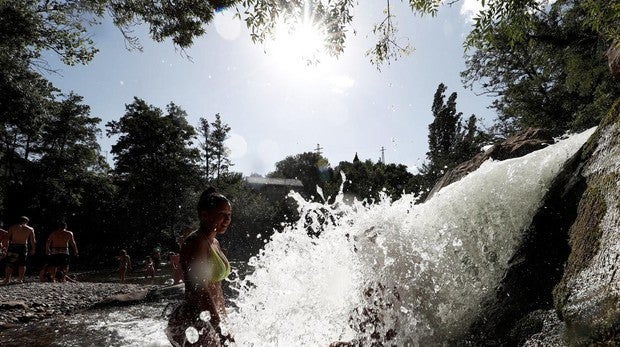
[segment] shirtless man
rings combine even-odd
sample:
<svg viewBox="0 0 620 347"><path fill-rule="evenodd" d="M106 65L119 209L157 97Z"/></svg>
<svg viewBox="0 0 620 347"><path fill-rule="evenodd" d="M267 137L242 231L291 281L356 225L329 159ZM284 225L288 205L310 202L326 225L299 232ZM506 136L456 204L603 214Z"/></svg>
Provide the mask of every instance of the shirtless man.
<svg viewBox="0 0 620 347"><path fill-rule="evenodd" d="M69 246L73 250L74 256L78 257L78 250L72 232L66 229L67 225L63 222L59 222L53 232L48 237L46 245L46 253L48 257L49 270L52 278L52 282L55 282L57 269L62 274L60 275L61 282L65 282L67 272L70 259L70 251Z"/></svg>
<svg viewBox="0 0 620 347"><path fill-rule="evenodd" d="M4 230L3 228L4 224L0 221L0 268L4 267L5 263L4 258L5 260L8 244L8 231Z"/></svg>
<svg viewBox="0 0 620 347"><path fill-rule="evenodd" d="M18 219L18 224L9 227L8 234L8 246L6 259L5 278L4 283L8 285L15 267L18 267L19 278L18 279L20 283L23 282L26 269L26 259L28 254L34 255L36 246L35 234L33 228L27 225L29 221L28 217L23 216ZM30 252L28 252L28 248L30 245Z"/></svg>
<svg viewBox="0 0 620 347"><path fill-rule="evenodd" d="M8 231L7 231L3 229L4 225L0 220L0 260L1 260L6 256L6 252L8 245Z"/></svg>
<svg viewBox="0 0 620 347"><path fill-rule="evenodd" d="M175 285L180 283L183 279L183 271L181 267L180 259L180 255L177 253L173 252L169 252L168 257L169 255L170 266L171 264L172 270L173 280Z"/></svg>
<svg viewBox="0 0 620 347"><path fill-rule="evenodd" d="M120 251L120 255L115 257L119 263L118 273L120 279L120 283L125 283L125 277L127 270L131 270L131 261L130 256L126 253L128 252L124 249Z"/></svg>

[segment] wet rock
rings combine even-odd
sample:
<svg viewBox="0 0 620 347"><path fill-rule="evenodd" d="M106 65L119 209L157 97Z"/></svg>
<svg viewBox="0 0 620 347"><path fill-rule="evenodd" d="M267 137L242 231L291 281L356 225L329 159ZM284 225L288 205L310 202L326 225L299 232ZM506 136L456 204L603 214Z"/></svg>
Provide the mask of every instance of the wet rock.
<svg viewBox="0 0 620 347"><path fill-rule="evenodd" d="M565 267L564 275L554 291L555 308L566 325L565 337L573 345L620 345L620 267L620 100L597 131L597 137L590 142L588 147L589 153L584 172L587 182L587 188L579 204L579 212L576 220L569 232L569 240L571 251Z"/></svg>
<svg viewBox="0 0 620 347"><path fill-rule="evenodd" d="M109 296L98 302L92 307L95 307L113 306L128 305L143 302L147 296L149 290L141 290L135 292L119 294Z"/></svg>
<svg viewBox="0 0 620 347"><path fill-rule="evenodd" d="M430 192L426 199L427 200L442 188L461 179L463 177L479 168L482 163L489 159L499 160L503 160L520 157L554 143L554 139L547 130L536 128L527 128L524 132L508 138L504 141L496 144L492 146L484 152L450 170L443 176L439 180Z"/></svg>
<svg viewBox="0 0 620 347"><path fill-rule="evenodd" d="M106 297L93 305L93 308L112 306L119 306L136 304L147 301L154 301L166 299L180 299L184 294L184 284L178 284L180 285L168 286L154 287L138 291L113 295Z"/></svg>
<svg viewBox="0 0 620 347"><path fill-rule="evenodd" d="M14 309L18 308L27 309L28 307L28 305L23 301L6 301L4 302L0 302L0 309Z"/></svg>
<svg viewBox="0 0 620 347"><path fill-rule="evenodd" d="M27 322L32 321L35 317L36 319L36 315L32 313L26 313L18 318L19 321L22 322Z"/></svg>
<svg viewBox="0 0 620 347"><path fill-rule="evenodd" d="M489 343L495 345L517 345L528 337L527 333L536 333L532 329L514 328L520 323L533 325L533 318L526 319L530 313L539 310L547 310L553 308L552 290L562 276L563 265L570 251L566 237L568 231L576 217L578 202L585 188L585 181L580 174L583 167L582 149L569 159L551 185L543 200L542 204L525 233L523 241L510 260L505 274L493 294L482 303L480 311L469 328L467 334L460 340L467 341L463 345L477 345Z"/></svg>
<svg viewBox="0 0 620 347"><path fill-rule="evenodd" d="M510 332L510 336L511 340L516 342L520 346L524 344L530 337L542 331L544 326L544 321L548 312L541 310L535 310L530 313L518 321L517 322Z"/></svg>
<svg viewBox="0 0 620 347"><path fill-rule="evenodd" d="M620 99L589 140L574 157L569 160L550 188L519 249L510 261L508 270L493 294L483 303L467 334L455 344L474 346L483 345L568 346L590 346L595 345L620 346Z"/></svg>
<svg viewBox="0 0 620 347"><path fill-rule="evenodd" d="M537 319L542 319L542 327L541 331L530 336L521 346L524 347L539 347L543 346L548 347L565 347L566 345L563 338L563 333L566 325L560 320L555 310L549 310L547 311L536 311Z"/></svg>
<svg viewBox="0 0 620 347"><path fill-rule="evenodd" d="M185 291L185 287L183 283L180 284L161 287L157 287L150 291L148 295L147 300L151 300L151 301L164 299L168 300L177 299L182 299L184 295Z"/></svg>

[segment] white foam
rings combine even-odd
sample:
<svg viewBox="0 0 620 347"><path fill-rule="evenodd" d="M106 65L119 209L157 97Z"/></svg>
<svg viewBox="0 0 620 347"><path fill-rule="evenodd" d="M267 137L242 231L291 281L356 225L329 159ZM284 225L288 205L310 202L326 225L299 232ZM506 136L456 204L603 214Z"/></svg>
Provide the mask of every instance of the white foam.
<svg viewBox="0 0 620 347"><path fill-rule="evenodd" d="M341 194L333 204L306 202L299 196L294 196L300 204L301 221L272 236L264 249L250 264L256 269L243 280L233 284L239 292L238 309L229 313L231 329L239 346L325 346L332 342L351 339L360 332L356 326L365 315L354 314L355 309L363 306L378 309L376 315L383 323L378 327L384 335L390 328L398 332L392 343L399 345L417 345L422 341L442 341L463 329L481 300L498 282L549 186L566 160L573 155L595 130L591 129L523 157L499 162L487 161L476 171L442 190L426 203L416 205L414 196L406 195L394 203L385 197L374 203L353 202L346 205ZM320 237L309 236L308 230L320 231ZM376 294L363 295L368 288L373 288ZM357 323L349 325L352 316Z"/></svg>

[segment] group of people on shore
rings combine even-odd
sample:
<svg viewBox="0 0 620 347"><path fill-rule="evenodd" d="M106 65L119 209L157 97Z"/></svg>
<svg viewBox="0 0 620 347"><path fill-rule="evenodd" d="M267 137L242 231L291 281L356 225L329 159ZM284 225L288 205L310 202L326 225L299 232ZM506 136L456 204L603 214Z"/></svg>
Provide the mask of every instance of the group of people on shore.
<svg viewBox="0 0 620 347"><path fill-rule="evenodd" d="M18 218L17 223L11 226L6 230L0 228L0 263L4 265L5 276L2 284L9 284L16 269L18 272L18 282L23 283L26 270L26 261L28 257L35 254L36 246L36 239L34 229L28 225L30 219L24 215ZM67 281L67 273L71 256L70 251L72 250L75 257L79 257L77 246L72 232L68 230L65 221L59 221L54 227L52 233L48 236L45 247L46 260L40 274L41 280L48 280L54 282L58 281L63 282Z"/></svg>
<svg viewBox="0 0 620 347"><path fill-rule="evenodd" d="M225 327L226 312L224 296L221 283L231 272L231 267L216 237L226 232L231 222L232 206L228 199L211 187L202 193L197 204L197 213L200 224L198 229L190 232L180 241L180 253L169 252L168 257L172 270L173 284L184 283L185 291L184 299L170 314L166 332L170 342L175 346L190 346L194 345L213 346L222 346L235 341L232 335ZM20 217L18 223L9 227L7 231L0 229L0 259L6 264L4 283L10 283L14 270L18 269L18 281L23 283L26 270L26 258L35 254L36 244L34 229L28 225L29 221L28 217ZM46 243L47 263L41 273L49 271L52 281L66 281L71 249L78 257L78 249L72 233L64 222L59 222L49 236ZM116 258L119 264L118 273L120 282L125 282L127 271L131 271L131 259L126 250L122 250ZM155 274L154 259L150 256L145 259L145 276L153 278Z"/></svg>
<svg viewBox="0 0 620 347"><path fill-rule="evenodd" d="M117 270L120 283L125 283L126 279L127 273L133 270L131 258L126 250L123 248L115 258L118 263L118 268ZM152 255L146 256L143 267L144 273L144 278L154 280L157 271L160 267L162 263L159 255L159 251L154 251ZM174 252L168 252L168 259L170 263L173 283L175 285L181 283L183 280L183 273L180 264L180 257L178 253Z"/></svg>

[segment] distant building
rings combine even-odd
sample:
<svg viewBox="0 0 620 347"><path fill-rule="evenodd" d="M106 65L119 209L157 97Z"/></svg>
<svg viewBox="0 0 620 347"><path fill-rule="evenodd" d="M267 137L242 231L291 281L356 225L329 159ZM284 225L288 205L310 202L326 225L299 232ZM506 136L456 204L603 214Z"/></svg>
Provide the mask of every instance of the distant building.
<svg viewBox="0 0 620 347"><path fill-rule="evenodd" d="M246 186L261 193L270 199L281 199L292 190L298 192L303 189L303 185L301 181L297 179L271 178L259 177L246 177L245 182Z"/></svg>

